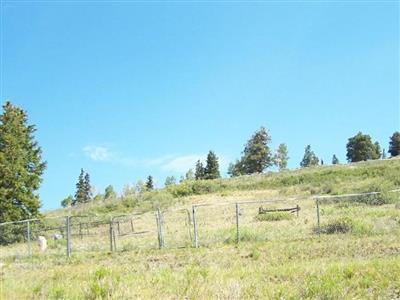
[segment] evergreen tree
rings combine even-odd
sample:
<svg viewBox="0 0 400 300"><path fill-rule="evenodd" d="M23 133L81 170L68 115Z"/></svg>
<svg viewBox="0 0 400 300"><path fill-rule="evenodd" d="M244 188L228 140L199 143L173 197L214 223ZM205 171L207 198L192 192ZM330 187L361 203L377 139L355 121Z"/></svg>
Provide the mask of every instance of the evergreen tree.
<svg viewBox="0 0 400 300"><path fill-rule="evenodd" d="M106 200L109 199L115 199L117 195L112 185L108 185L105 189L104 199Z"/></svg>
<svg viewBox="0 0 400 300"><path fill-rule="evenodd" d="M333 165L338 164L339 164L339 161L335 154L334 154L332 158L332 163Z"/></svg>
<svg viewBox="0 0 400 300"><path fill-rule="evenodd" d="M307 145L305 149L305 153L301 162L300 165L302 168L307 167L313 166L317 166L319 162L319 160L318 158L312 150L310 145Z"/></svg>
<svg viewBox="0 0 400 300"><path fill-rule="evenodd" d="M235 163L230 163L228 167L228 174L232 177L234 177L239 176L244 174L243 170L242 161L240 160L236 160Z"/></svg>
<svg viewBox="0 0 400 300"><path fill-rule="evenodd" d="M154 188L153 177L150 175L149 175L146 182L146 190L148 191L152 191Z"/></svg>
<svg viewBox="0 0 400 300"><path fill-rule="evenodd" d="M205 178L205 169L201 161L199 159L196 164L195 171L195 179L197 180L201 180Z"/></svg>
<svg viewBox="0 0 400 300"><path fill-rule="evenodd" d="M322 167L324 164L324 162L322 158L320 163Z"/></svg>
<svg viewBox="0 0 400 300"><path fill-rule="evenodd" d="M76 191L74 200L72 203L73 206L83 203L88 203L92 198L92 189L90 183L90 177L88 173L85 173L83 169L82 168L76 186Z"/></svg>
<svg viewBox="0 0 400 300"><path fill-rule="evenodd" d="M270 149L268 145L271 139L267 131L263 126L257 131L256 131L247 143L243 152L243 155L236 169L241 169L242 173L245 174L261 173L267 168L271 166L273 162Z"/></svg>
<svg viewBox="0 0 400 300"><path fill-rule="evenodd" d="M280 169L278 170L283 170L287 168L288 158L289 160L288 154L288 150L286 144L283 143L279 145L275 155L274 158L274 164Z"/></svg>
<svg viewBox="0 0 400 300"><path fill-rule="evenodd" d="M220 174L219 167L218 158L214 152L210 150L207 156L205 171L205 179L215 179L220 178Z"/></svg>
<svg viewBox="0 0 400 300"><path fill-rule="evenodd" d="M368 160L373 159L379 159L381 157L379 143L373 144L369 135L365 135L360 132L352 137L348 139L348 142L346 146L347 150L347 158L349 162L355 162Z"/></svg>
<svg viewBox="0 0 400 300"><path fill-rule="evenodd" d="M165 181L164 185L167 187L173 185L177 184L176 183L176 178L173 176L168 176Z"/></svg>
<svg viewBox="0 0 400 300"><path fill-rule="evenodd" d="M41 177L46 167L46 163L42 161L42 151L35 140L34 135L36 129L34 125L28 125L28 118L26 112L7 101L3 106L3 112L0 116L0 222L13 221L31 218L39 215L40 202L37 192L42 181ZM0 236L0 243L5 241Z"/></svg>
<svg viewBox="0 0 400 300"><path fill-rule="evenodd" d="M65 208L72 206L72 204L74 200L75 199L71 196L73 195L69 195L69 196L62 200L61 202L61 206Z"/></svg>
<svg viewBox="0 0 400 300"><path fill-rule="evenodd" d="M90 177L88 173L86 173L84 179L84 186L85 200L84 202L86 203L91 201L92 197L92 188L90 182Z"/></svg>
<svg viewBox="0 0 400 300"><path fill-rule="evenodd" d="M389 150L388 152L390 153L392 157L394 157L400 155L400 132L396 131L398 132L394 132L392 136L390 137Z"/></svg>

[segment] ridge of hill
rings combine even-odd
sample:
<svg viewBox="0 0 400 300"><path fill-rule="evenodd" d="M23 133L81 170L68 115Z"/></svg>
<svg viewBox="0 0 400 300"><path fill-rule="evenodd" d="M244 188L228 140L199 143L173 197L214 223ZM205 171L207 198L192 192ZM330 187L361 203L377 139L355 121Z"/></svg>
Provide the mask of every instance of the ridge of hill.
<svg viewBox="0 0 400 300"><path fill-rule="evenodd" d="M134 211L145 212L159 207L163 209L180 207L203 202L212 203L249 200L255 200L275 198L306 197L314 195L336 195L350 193L357 193L387 191L400 187L400 158L369 161L340 165L321 166L277 172L272 172L211 180L190 180L174 185L148 192L139 193L133 190L117 198L104 201L95 201L75 207L45 212L47 216L88 214L89 215L110 215L118 213L126 213Z"/></svg>

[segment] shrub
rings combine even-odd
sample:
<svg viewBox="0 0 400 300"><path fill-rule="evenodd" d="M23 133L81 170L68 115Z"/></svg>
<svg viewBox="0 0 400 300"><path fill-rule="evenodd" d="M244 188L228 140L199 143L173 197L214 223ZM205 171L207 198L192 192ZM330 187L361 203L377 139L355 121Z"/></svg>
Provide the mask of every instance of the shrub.
<svg viewBox="0 0 400 300"><path fill-rule="evenodd" d="M354 226L353 222L350 218L346 217L345 217L338 219L331 222L327 224L321 225L320 228L316 227L314 227L314 232L316 233L329 234L346 233L351 232Z"/></svg>

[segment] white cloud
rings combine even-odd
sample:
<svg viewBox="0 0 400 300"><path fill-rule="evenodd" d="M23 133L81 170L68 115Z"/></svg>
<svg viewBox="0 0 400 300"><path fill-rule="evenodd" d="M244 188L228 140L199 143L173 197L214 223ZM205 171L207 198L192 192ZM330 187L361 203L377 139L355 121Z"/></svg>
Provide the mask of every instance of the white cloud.
<svg viewBox="0 0 400 300"><path fill-rule="evenodd" d="M112 157L112 153L107 148L99 146L85 146L83 149L84 154L93 160L96 161L110 161Z"/></svg>
<svg viewBox="0 0 400 300"><path fill-rule="evenodd" d="M176 157L173 158L163 162L161 165L161 169L164 171L173 172L178 172L182 173L187 171L190 169L194 169L197 160L202 159L205 155L201 155L191 154L192 155L188 155Z"/></svg>
<svg viewBox="0 0 400 300"><path fill-rule="evenodd" d="M207 154L188 154L179 156L171 154L149 159L137 159L114 152L110 151L107 147L99 146L89 145L82 148L85 155L94 161L101 162L107 162L117 164L126 167L135 167L158 168L162 171L172 173L180 173L182 174L186 172L190 169L194 170L197 160L201 160L205 164ZM218 155L219 161L220 169L223 173L229 162L229 158L222 155Z"/></svg>

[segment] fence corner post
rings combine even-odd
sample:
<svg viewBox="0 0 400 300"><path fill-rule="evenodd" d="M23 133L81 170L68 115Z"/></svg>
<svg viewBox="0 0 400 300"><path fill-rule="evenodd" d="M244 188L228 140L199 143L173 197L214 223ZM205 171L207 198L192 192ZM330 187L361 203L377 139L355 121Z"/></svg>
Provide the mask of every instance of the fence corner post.
<svg viewBox="0 0 400 300"><path fill-rule="evenodd" d="M238 245L240 241L240 226L239 222L240 210L239 203L237 203L235 204L236 208L236 241Z"/></svg>

